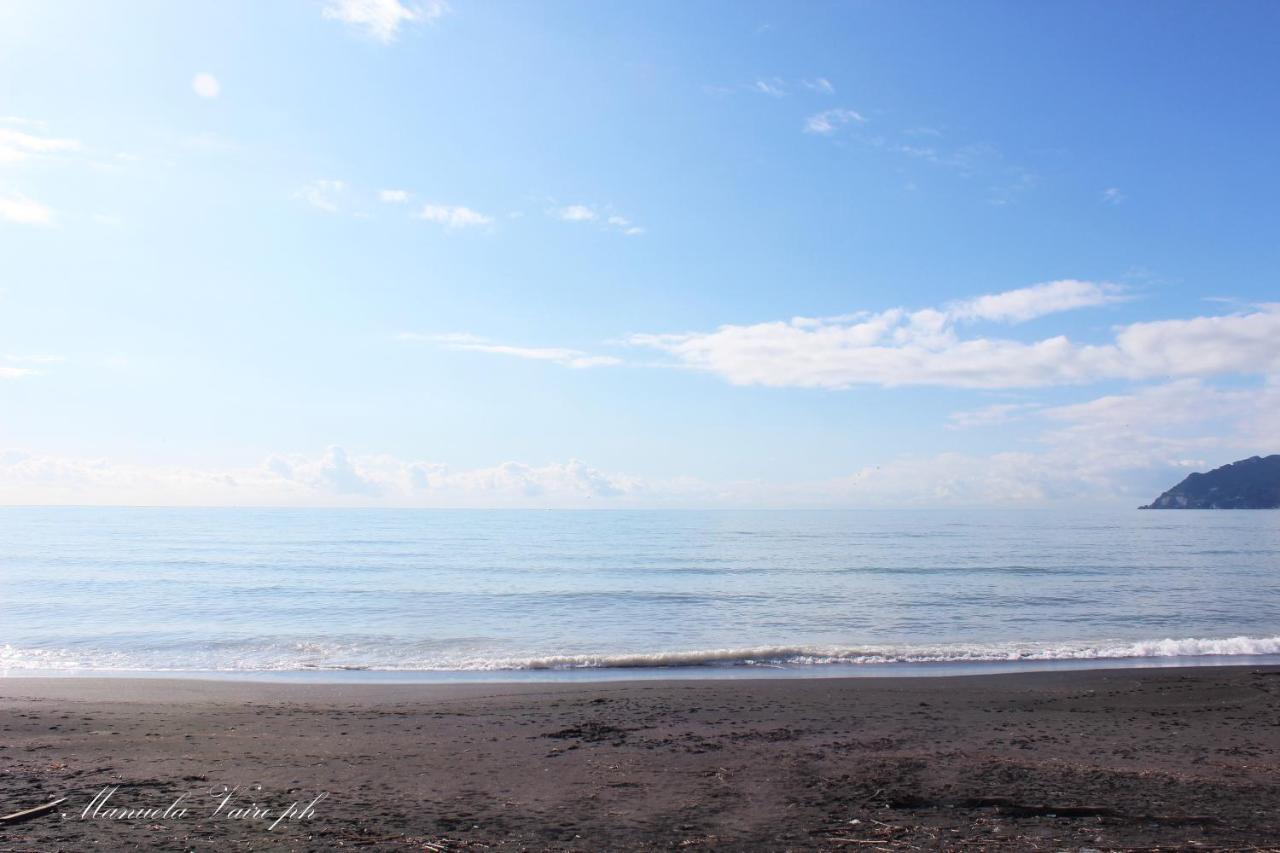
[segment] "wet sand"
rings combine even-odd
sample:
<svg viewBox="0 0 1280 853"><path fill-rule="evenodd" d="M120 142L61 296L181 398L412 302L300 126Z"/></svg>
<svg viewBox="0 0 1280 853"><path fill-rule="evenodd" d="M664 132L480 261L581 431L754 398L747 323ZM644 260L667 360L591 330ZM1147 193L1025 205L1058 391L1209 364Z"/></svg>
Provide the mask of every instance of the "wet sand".
<svg viewBox="0 0 1280 853"><path fill-rule="evenodd" d="M0 679L0 811L8 813L66 796L52 813L0 827L0 847L7 850L651 850L983 850L1280 848L1280 666L1051 672L935 678L432 685L311 685L148 679ZM291 803L312 816L278 818Z"/></svg>

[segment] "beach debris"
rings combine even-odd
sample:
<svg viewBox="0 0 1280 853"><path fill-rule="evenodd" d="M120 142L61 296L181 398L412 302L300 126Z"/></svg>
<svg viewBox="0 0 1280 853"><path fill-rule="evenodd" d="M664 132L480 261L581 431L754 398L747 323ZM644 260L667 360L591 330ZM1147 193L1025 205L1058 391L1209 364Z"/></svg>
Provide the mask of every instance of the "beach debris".
<svg viewBox="0 0 1280 853"><path fill-rule="evenodd" d="M620 744L633 729L626 729L597 721L585 721L580 724L553 732L545 733L542 737L557 739L577 739L586 742L599 742L609 740Z"/></svg>
<svg viewBox="0 0 1280 853"><path fill-rule="evenodd" d="M62 803L66 801L67 797L63 797L45 804L5 815L0 816L0 824L6 825L18 823L51 813Z"/></svg>
<svg viewBox="0 0 1280 853"><path fill-rule="evenodd" d="M958 804L963 808L994 808L1001 814L1024 817L1037 816L1064 817L1091 817L1118 818L1132 821L1156 823L1171 825L1204 824L1216 824L1221 822L1219 818L1207 815L1133 815L1124 813L1110 807L1039 804L1023 804L1001 797L980 797L970 799Z"/></svg>

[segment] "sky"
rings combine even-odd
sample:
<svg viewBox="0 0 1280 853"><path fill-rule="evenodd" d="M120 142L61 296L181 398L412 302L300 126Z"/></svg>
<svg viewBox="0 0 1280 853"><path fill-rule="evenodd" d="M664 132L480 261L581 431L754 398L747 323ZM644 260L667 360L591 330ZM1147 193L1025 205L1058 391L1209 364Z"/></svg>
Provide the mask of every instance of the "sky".
<svg viewBox="0 0 1280 853"><path fill-rule="evenodd" d="M1270 2L519 2L417 0L141 1L0 0L0 503L506 507L884 507L1138 505L1194 471L1280 450L1280 54L1274 49L1280 6Z"/></svg>

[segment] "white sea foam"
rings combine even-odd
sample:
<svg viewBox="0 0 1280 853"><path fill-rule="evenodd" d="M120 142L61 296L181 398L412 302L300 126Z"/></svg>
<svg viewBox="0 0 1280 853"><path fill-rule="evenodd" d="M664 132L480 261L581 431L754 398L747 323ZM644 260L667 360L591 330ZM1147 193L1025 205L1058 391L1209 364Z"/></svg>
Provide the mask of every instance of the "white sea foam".
<svg viewBox="0 0 1280 853"><path fill-rule="evenodd" d="M153 653L112 650L24 648L0 644L0 671L189 671L272 672L336 670L451 672L549 671L707 667L792 667L848 665L1033 662L1182 658L1280 655L1280 637L1239 637L1055 643L823 646L805 645L603 654L541 655L526 657L442 654L438 651L425 655L412 648L370 644L307 642L283 642L237 648L232 652L193 648L184 653L169 648L163 658Z"/></svg>
<svg viewBox="0 0 1280 853"><path fill-rule="evenodd" d="M1191 638L1068 644L1028 644L830 647L818 646L768 646L755 648L598 655L576 655L469 661L460 669L493 670L680 667L718 665L764 666L794 666L848 664L999 662L1220 656L1280 655L1280 636L1264 638L1237 637L1218 639Z"/></svg>

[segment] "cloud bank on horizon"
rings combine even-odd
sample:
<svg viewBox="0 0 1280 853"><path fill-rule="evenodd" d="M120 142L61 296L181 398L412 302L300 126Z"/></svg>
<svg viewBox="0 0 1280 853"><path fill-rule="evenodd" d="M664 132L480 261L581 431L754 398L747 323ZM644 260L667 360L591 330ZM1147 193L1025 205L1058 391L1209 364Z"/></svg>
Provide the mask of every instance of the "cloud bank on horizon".
<svg viewBox="0 0 1280 853"><path fill-rule="evenodd" d="M1163 469L1183 472L1205 467L1207 458L1227 447L1246 447L1271 440L1280 426L1280 383L1261 390L1218 391L1197 380L1180 380L1125 395L1111 395L1068 406L1026 406L1016 411L957 413L957 422L967 429L1016 418L1035 421L1039 433L1031 447L988 454L950 452L913 454L823 479L782 483L752 480L710 482L689 476L657 479L624 472L601 470L576 459L540 464L511 461L475 469L458 469L437 461L403 459L385 454L353 455L337 445L317 455L273 454L255 465L220 469L146 465L98 459L41 456L17 450L0 451L0 502L210 505L316 505L325 506L642 508L647 507L853 507L1008 506L1106 496L1147 497L1126 483L1135 473Z"/></svg>
<svg viewBox="0 0 1280 853"><path fill-rule="evenodd" d="M1018 505L1106 500L1129 506L1187 472L1280 448L1280 305L1274 288L1280 115L1261 83L1280 71L1266 11L1070 9L867 8L686 5L488 7L437 0L325 0L305 6L230 3L133 13L15 0L0 13L0 73L27 82L0 115L0 368L0 503L594 507ZM1066 81L1051 69L1098 47L1099 32L1127 47ZM1168 92L1211 92L1193 128ZM969 61L998 49L1007 60L1000 69ZM1192 34L1202 50L1178 53Z"/></svg>

